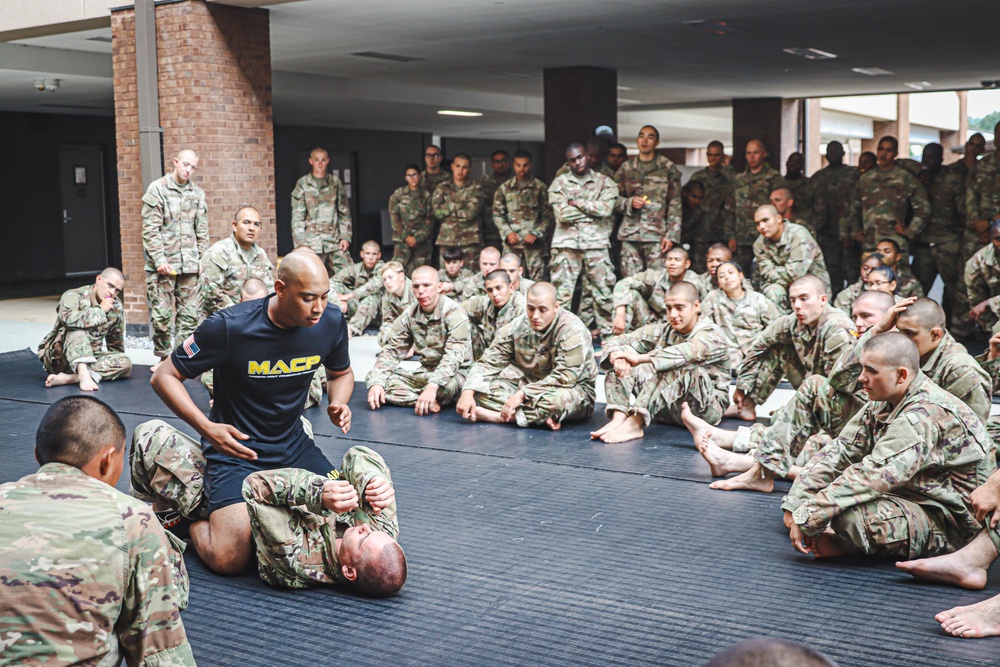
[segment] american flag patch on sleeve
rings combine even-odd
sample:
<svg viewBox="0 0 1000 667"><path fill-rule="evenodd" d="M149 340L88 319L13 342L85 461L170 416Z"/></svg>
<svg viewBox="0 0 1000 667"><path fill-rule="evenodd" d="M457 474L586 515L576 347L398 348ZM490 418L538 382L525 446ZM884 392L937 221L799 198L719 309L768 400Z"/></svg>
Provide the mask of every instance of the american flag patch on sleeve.
<svg viewBox="0 0 1000 667"><path fill-rule="evenodd" d="M195 341L193 333L182 343L182 348L190 359L197 355L200 350Z"/></svg>

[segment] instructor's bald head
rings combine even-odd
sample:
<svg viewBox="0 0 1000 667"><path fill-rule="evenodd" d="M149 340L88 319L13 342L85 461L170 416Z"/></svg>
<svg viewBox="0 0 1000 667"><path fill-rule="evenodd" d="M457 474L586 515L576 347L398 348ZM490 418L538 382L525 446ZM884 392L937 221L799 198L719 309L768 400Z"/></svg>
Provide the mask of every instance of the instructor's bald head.
<svg viewBox="0 0 1000 667"><path fill-rule="evenodd" d="M285 285L306 285L315 282L324 282L328 292L329 286L329 279L325 267L317 254L298 251L294 251L283 258L276 274L276 282L280 281Z"/></svg>

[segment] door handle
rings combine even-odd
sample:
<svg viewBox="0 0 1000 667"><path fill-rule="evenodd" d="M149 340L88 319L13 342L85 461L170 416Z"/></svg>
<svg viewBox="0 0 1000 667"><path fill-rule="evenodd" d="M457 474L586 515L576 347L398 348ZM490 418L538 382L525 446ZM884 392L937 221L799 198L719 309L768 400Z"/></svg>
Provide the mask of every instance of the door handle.
<svg viewBox="0 0 1000 667"><path fill-rule="evenodd" d="M68 217L67 210L64 209L63 212L64 224L68 224L73 218L69 216Z"/></svg>

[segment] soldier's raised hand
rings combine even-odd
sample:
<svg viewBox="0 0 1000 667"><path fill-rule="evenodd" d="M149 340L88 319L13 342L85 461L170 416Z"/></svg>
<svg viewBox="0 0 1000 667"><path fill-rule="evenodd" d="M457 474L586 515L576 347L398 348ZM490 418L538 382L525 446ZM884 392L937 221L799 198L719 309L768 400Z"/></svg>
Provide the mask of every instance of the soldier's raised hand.
<svg viewBox="0 0 1000 667"><path fill-rule="evenodd" d="M358 496L356 491L352 485L346 480L341 479L339 480L328 480L324 483L322 495L322 500L323 506L327 509L337 513L342 513L351 511L359 506Z"/></svg>

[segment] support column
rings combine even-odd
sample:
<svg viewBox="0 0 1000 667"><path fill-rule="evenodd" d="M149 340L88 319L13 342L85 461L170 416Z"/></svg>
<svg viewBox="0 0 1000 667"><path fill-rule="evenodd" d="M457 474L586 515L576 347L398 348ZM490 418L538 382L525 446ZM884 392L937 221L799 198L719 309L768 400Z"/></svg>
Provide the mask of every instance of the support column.
<svg viewBox="0 0 1000 667"><path fill-rule="evenodd" d="M899 145L899 158L910 158L910 98L909 94L897 94L897 122L896 135Z"/></svg>
<svg viewBox="0 0 1000 667"><path fill-rule="evenodd" d="M773 168L783 173L785 162L790 154L798 150L799 132L799 100L786 100L779 98L733 99L733 157L732 164L738 173L746 168L745 149L748 142L754 138L763 141L768 152L767 162Z"/></svg>
<svg viewBox="0 0 1000 667"><path fill-rule="evenodd" d="M545 167L547 181L551 181L555 173L565 162L565 147L574 142L583 142L592 137L599 126L608 125L617 136L617 70L587 66L580 67L552 68L544 70Z"/></svg>
<svg viewBox="0 0 1000 667"><path fill-rule="evenodd" d="M962 155L954 149L963 149L969 129L968 122L968 106L967 91L955 91L959 101L958 122L958 131L941 131L941 143L944 149L944 164L951 164L961 159Z"/></svg>
<svg viewBox="0 0 1000 667"><path fill-rule="evenodd" d="M805 107L805 114L803 152L805 159L805 174L811 176L823 167L823 157L820 151L822 141L821 134L821 101L818 97L802 100Z"/></svg>
<svg viewBox="0 0 1000 667"><path fill-rule="evenodd" d="M163 129L163 172L172 171L172 157L186 147L199 152L200 166L193 179L206 191L212 243L230 235L232 215L240 205L250 204L260 209L265 228L258 243L274 259L276 252L274 169L269 15L266 10L241 8L194 0L185 0L155 6L159 122ZM136 68L136 12L129 8L112 12L112 40L123 269L126 279L125 307L131 330L138 332L146 329L145 277L141 233L141 198L144 193L139 145L140 129Z"/></svg>

